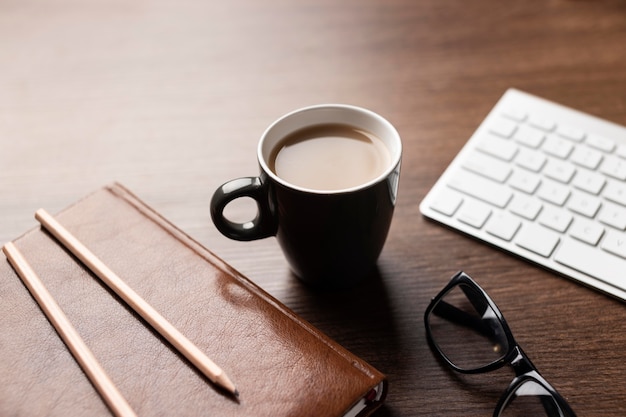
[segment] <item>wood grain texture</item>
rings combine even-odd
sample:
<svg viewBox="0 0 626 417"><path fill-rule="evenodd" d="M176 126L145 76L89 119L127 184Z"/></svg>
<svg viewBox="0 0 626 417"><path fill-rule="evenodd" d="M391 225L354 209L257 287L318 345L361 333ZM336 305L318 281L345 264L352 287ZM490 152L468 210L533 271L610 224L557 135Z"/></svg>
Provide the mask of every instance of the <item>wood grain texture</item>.
<svg viewBox="0 0 626 417"><path fill-rule="evenodd" d="M625 305L422 219L418 209L419 202L506 88L514 87L626 125L626 3L620 0L529 0L514 2L447 0L334 0L128 1L25 0L0 4L0 242L10 241L36 224L33 215L40 206L53 213L103 185L118 180L217 254L333 338L389 375L390 394L380 416L429 415L489 416L513 374L507 370L470 378L455 375L438 362L426 344L422 316L428 302L456 271L463 268L487 290L504 313L517 339L545 377L567 398L579 416L623 416L626 412L626 382L623 347L626 342ZM256 145L263 130L276 118L298 107L327 102L355 104L379 112L395 125L403 138L404 153L398 205L387 243L379 261L379 275L346 293L317 293L303 286L292 276L274 239L239 243L221 236L210 221L208 206L213 190L229 179L257 174Z"/></svg>

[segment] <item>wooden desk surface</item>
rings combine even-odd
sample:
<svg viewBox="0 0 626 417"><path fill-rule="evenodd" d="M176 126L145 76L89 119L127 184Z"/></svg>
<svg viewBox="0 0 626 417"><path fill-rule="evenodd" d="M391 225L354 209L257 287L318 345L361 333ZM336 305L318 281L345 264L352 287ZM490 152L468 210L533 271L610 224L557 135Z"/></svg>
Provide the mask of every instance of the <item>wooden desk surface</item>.
<svg viewBox="0 0 626 417"><path fill-rule="evenodd" d="M529 0L514 2L450 0L333 0L125 1L45 1L0 2L0 242L10 241L35 225L33 214L40 206L53 213L103 185L118 180L186 231L305 318L389 375L390 391L386 405L377 415L489 416L513 374L507 369L481 376L459 377L439 363L426 344L422 315L428 303L454 272L463 268L481 283L499 305L521 344L543 374L567 399L580 416L623 416L626 412L626 305L424 220L418 210L419 202L502 93L511 86L626 125L626 3L622 1ZM255 151L259 135L272 120L297 107L327 102L351 103L372 109L396 124L405 144L397 212L379 264L380 277L344 293L315 293L303 287L291 274L274 239L245 243L225 239L212 225L207 208L214 189L229 179L257 174ZM250 207L238 205L233 215L247 215Z"/></svg>

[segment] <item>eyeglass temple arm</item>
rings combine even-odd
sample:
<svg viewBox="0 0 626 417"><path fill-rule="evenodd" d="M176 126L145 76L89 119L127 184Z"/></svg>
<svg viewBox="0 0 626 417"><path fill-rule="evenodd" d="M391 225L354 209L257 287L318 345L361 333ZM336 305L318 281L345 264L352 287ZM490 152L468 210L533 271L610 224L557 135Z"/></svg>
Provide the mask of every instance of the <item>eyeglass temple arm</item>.
<svg viewBox="0 0 626 417"><path fill-rule="evenodd" d="M450 321L473 329L487 337L491 337L495 336L494 327L489 325L488 322L496 319L478 317L459 309L443 300L440 300L435 307L433 311L437 316L444 318Z"/></svg>
<svg viewBox="0 0 626 417"><path fill-rule="evenodd" d="M484 315L485 312L490 308L485 298L481 295L477 294L473 288L464 285L459 286L469 301L471 302L477 312L479 312Z"/></svg>

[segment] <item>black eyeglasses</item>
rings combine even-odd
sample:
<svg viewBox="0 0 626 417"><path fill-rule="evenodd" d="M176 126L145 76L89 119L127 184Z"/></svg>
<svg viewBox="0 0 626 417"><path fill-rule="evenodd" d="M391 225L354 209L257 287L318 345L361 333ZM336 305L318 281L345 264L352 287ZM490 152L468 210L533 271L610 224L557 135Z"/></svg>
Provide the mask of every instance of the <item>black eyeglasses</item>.
<svg viewBox="0 0 626 417"><path fill-rule="evenodd" d="M460 271L455 275L444 289L432 300L425 313L424 317L428 341L433 349L456 371L469 374L486 372L497 369L508 364L514 368L516 376L500 399L494 412L494 417L541 415L552 417L576 417L575 413L560 394L543 378L515 340L508 325L497 306L482 288L468 275ZM459 349L459 340L463 340L462 349Z"/></svg>

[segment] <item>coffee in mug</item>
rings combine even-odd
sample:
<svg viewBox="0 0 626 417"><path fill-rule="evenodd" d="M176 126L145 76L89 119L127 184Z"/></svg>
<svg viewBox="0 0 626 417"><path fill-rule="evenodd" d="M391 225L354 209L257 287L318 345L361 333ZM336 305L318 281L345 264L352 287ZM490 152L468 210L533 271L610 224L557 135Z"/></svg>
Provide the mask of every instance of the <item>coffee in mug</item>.
<svg viewBox="0 0 626 417"><path fill-rule="evenodd" d="M349 105L330 104L309 107L294 111L278 119L263 133L257 149L257 157L260 168L260 176L239 178L227 182L216 190L211 201L211 215L214 223L220 232L229 238L245 241L275 236L278 241L293 272L303 281L316 287L343 288L353 285L372 271L386 240L396 202L402 150L400 137L395 128L384 118L369 110ZM226 218L223 213L227 204L240 197L249 197L255 200L258 210L255 218L245 223L236 223Z"/></svg>
<svg viewBox="0 0 626 417"><path fill-rule="evenodd" d="M390 165L390 153L382 140L369 132L351 126L338 124L323 124L298 130L280 141L270 155L269 168L279 177L290 183L307 188L324 191L333 191L351 188L369 182L382 174Z"/></svg>

